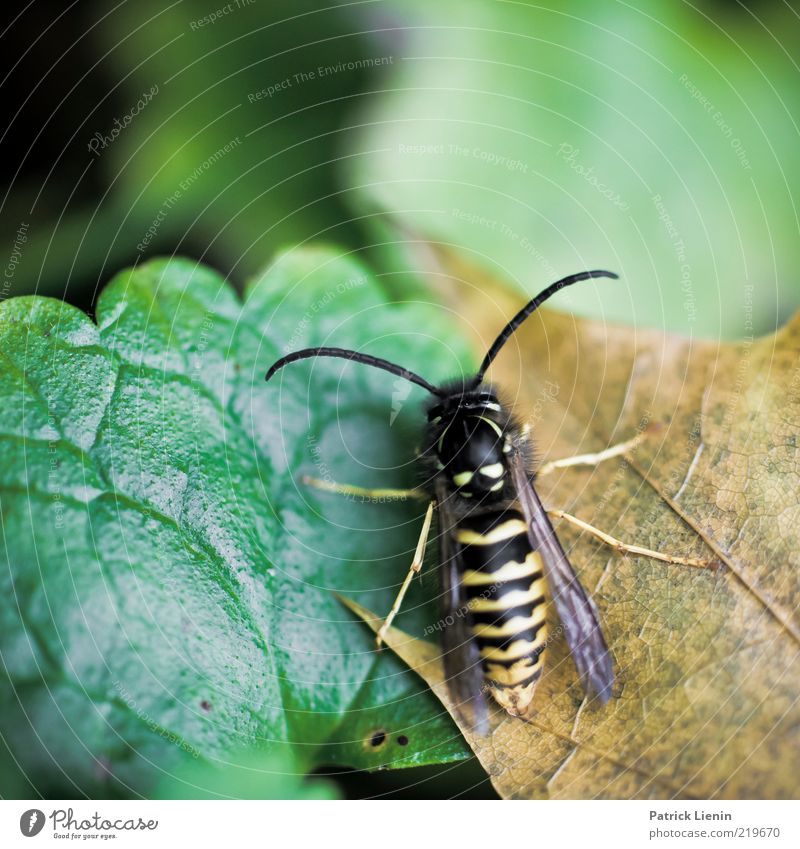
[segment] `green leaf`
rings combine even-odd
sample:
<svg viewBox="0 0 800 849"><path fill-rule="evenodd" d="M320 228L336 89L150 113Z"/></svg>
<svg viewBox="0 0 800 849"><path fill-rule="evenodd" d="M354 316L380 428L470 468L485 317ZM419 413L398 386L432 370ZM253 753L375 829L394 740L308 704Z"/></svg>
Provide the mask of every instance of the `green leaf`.
<svg viewBox="0 0 800 849"><path fill-rule="evenodd" d="M28 226L11 293L64 292L63 270L70 267L69 300L88 303L91 295L79 289L125 263L175 249L214 257L218 265L252 275L278 245L303 242L321 232L341 243L362 244L361 222L349 215L337 176L339 162L358 149L359 122L346 116L385 68L365 66L365 62L384 53L370 27L354 22L353 10L334 4L323 8L314 0L281 0L242 4L208 24L209 4L204 0L184 0L178 5L142 0L134 10L123 5L73 14L67 11L63 20L77 35L92 31L56 68L48 60L36 78L21 81L32 97L25 110L30 133L43 133L28 161L25 179L16 181L1 218L11 255L21 221ZM63 34L28 45L41 58L53 55ZM63 149L65 139L73 140L56 164L40 149ZM45 77L48 72L61 78L55 96Z"/></svg>
<svg viewBox="0 0 800 849"><path fill-rule="evenodd" d="M196 761L188 760L179 766L172 775L158 783L155 794L158 799L269 799L292 800L326 800L340 798L332 782L318 779L305 779L302 770L291 758L277 756L265 757L256 753L239 754L226 763L214 764L202 760Z"/></svg>
<svg viewBox="0 0 800 849"><path fill-rule="evenodd" d="M301 486L303 473L383 486L411 483L420 393L380 371L331 359L293 365L265 385L265 368L284 351L321 343L352 347L400 361L435 381L458 371L468 358L465 345L432 304L392 302L367 269L327 248L288 251L247 288L244 304L218 274L184 259L158 260L117 275L98 299L97 324L71 306L49 298L23 297L0 303L0 502L2 513L0 648L6 681L0 689L0 731L35 787L70 794L143 794L187 757L224 762L228 752L253 749L281 758L284 749L303 770L330 763L365 768L444 762L468 756L462 738L421 682L387 653L376 655L370 634L333 597L337 590L376 610L388 609L413 553L422 510L418 504L361 504ZM427 585L414 587L402 625L412 631L430 620ZM369 743L376 730L387 735L381 747Z"/></svg>
<svg viewBox="0 0 800 849"><path fill-rule="evenodd" d="M747 6L672 3L624 4L591 2L551 3L405 0L390 4L405 23L402 61L394 63L384 97L371 99L359 158L343 162L351 184L361 186L363 210L388 209L417 234L458 247L532 297L546 283L585 267L609 267L623 275L620 286L599 285L561 294L558 307L582 315L710 337L740 337L770 331L800 305L796 268L797 219L795 205L800 186L797 116L800 106L800 88L790 48L800 33L800 18L784 4L763 4L757 27Z"/></svg>

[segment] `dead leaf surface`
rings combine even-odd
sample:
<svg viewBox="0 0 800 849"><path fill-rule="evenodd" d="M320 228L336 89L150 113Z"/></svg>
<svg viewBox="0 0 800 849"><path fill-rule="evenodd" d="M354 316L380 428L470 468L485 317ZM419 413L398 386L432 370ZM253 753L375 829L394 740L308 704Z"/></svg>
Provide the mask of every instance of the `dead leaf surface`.
<svg viewBox="0 0 800 849"><path fill-rule="evenodd" d="M562 522L555 526L582 581L595 598L616 664L615 698L604 708L585 702L563 639L553 643L529 724L497 712L487 739L461 729L502 796L516 798L782 798L799 796L796 767L800 759L800 497L797 433L800 422L800 315L773 336L724 345L617 327L545 310L528 320L497 361L490 376L524 420L530 421L542 461L599 450L644 432L645 438L628 454L593 467L562 469L536 484L547 506L568 511L623 540L671 553L720 559L726 567L720 574L620 555ZM477 362L502 325L524 303L517 295L437 247L434 278L446 304L456 310L474 331ZM407 663L416 669L450 710L436 646L394 630L387 643ZM367 621L375 615L351 605Z"/></svg>

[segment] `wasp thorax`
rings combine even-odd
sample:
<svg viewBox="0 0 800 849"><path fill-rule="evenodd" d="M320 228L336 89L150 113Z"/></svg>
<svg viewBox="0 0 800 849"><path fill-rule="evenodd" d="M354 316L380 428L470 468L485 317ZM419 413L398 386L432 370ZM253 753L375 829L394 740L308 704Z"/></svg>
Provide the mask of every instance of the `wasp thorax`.
<svg viewBox="0 0 800 849"><path fill-rule="evenodd" d="M433 450L437 458L439 468L449 479L453 489L461 497L478 500L498 500L502 498L507 476L507 456L511 448L510 440L504 431L501 405L492 393L478 391L446 399L429 411L429 420L433 430Z"/></svg>

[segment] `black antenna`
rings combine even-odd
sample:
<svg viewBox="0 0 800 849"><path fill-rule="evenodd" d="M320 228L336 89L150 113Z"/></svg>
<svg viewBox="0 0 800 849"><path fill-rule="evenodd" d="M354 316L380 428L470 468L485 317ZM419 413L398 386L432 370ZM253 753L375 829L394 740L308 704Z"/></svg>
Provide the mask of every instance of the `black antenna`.
<svg viewBox="0 0 800 849"><path fill-rule="evenodd" d="M288 354L278 360L271 366L266 375L265 380L269 381L274 374L285 365L299 360L316 357L332 357L345 359L382 369L396 375L420 386L438 397L443 397L445 393L416 374L400 366L380 358L350 350L330 347L321 347L304 349Z"/></svg>
<svg viewBox="0 0 800 849"><path fill-rule="evenodd" d="M593 270L574 274L557 281L546 288L530 301L507 325L497 338L486 355L481 366L474 379L474 385L478 385L483 379L485 373L505 343L516 330L543 302L562 289L575 283L593 278L603 278L619 279L616 273L603 270Z"/></svg>

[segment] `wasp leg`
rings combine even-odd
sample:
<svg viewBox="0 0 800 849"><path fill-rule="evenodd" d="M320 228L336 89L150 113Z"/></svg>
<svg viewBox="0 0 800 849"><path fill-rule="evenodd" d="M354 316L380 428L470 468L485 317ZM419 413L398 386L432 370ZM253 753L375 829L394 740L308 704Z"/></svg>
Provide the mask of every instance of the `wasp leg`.
<svg viewBox="0 0 800 849"><path fill-rule="evenodd" d="M302 483L322 490L344 495L364 498L388 500L409 498L426 499L430 496L422 490L418 489L368 488L334 482L308 476L303 476Z"/></svg>
<svg viewBox="0 0 800 849"><path fill-rule="evenodd" d="M404 581L388 615L381 626L376 635L376 642L378 649L382 646L384 638L394 619L399 611L406 593L414 577L421 571L424 559L425 549L430 532L435 504L435 501L430 501L428 506L412 563L408 573Z"/></svg>
<svg viewBox="0 0 800 849"><path fill-rule="evenodd" d="M635 448L646 437L643 431L629 440L610 447L600 452L584 454L552 461L544 464L537 470L536 475L540 477L562 468L577 466L595 466L604 461L621 455Z"/></svg>
<svg viewBox="0 0 800 849"><path fill-rule="evenodd" d="M549 510L548 515L553 518L563 519L576 527L589 533L620 552L634 555L647 557L668 563L716 571L720 566L718 561L683 557L668 554L632 544L627 544L574 516L561 510Z"/></svg>

